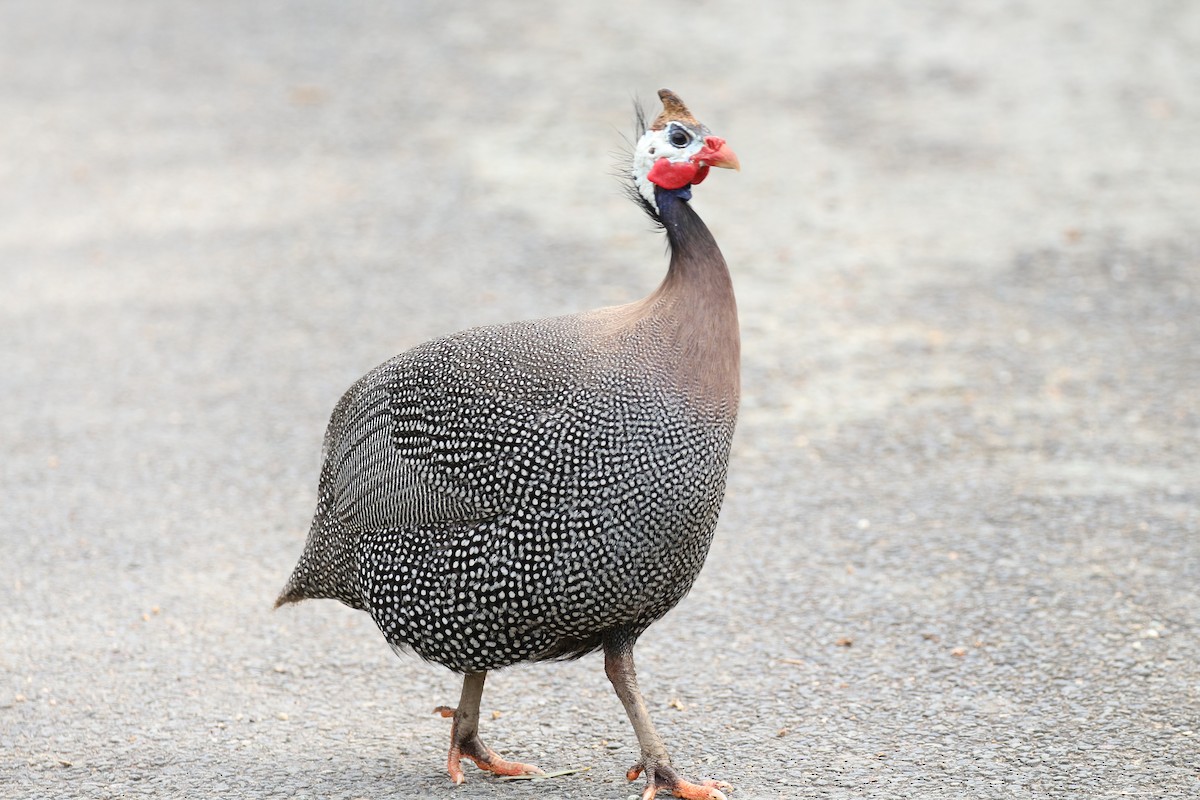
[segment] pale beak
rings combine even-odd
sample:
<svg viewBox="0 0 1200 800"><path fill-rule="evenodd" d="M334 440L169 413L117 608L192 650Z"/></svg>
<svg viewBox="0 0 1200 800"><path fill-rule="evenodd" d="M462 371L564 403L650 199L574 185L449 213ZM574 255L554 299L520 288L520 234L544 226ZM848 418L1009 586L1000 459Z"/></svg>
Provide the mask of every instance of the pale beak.
<svg viewBox="0 0 1200 800"><path fill-rule="evenodd" d="M705 138L705 146L691 160L698 165L721 168L731 168L740 172L740 164L737 156L724 140L715 136L709 136Z"/></svg>

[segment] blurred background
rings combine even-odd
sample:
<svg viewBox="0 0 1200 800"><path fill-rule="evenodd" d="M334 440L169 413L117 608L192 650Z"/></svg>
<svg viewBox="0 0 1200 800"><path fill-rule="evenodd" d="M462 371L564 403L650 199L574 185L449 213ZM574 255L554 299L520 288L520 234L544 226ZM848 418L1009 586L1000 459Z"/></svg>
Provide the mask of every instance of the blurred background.
<svg viewBox="0 0 1200 800"><path fill-rule="evenodd" d="M443 771L449 726L429 710L458 696L454 675L390 652L368 618L330 602L270 610L301 549L314 501L322 428L340 393L373 365L426 339L466 327L626 302L651 291L665 270L664 245L615 179L635 97L656 114L656 89L668 86L739 153L743 172L713 174L694 199L731 263L742 317L744 398L727 500L709 564L690 597L638 646L642 689L682 772L735 783L734 797L1183 797L1197 792L1200 641L1200 6L1184 2L611 2L48 2L0 5L0 544L0 796L436 797L453 791ZM550 783L502 783L475 771L455 797L625 797L637 745L595 657L577 663L514 668L490 678L483 734L501 752L551 768L592 767Z"/></svg>

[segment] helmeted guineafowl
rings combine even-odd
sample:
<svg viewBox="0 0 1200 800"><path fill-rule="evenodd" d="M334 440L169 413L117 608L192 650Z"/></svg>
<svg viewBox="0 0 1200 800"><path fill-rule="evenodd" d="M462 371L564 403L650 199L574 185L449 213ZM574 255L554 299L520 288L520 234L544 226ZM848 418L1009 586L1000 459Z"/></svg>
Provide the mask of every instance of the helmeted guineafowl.
<svg viewBox="0 0 1200 800"><path fill-rule="evenodd" d="M370 613L389 643L465 675L458 708L437 710L454 719L448 769L456 784L462 781L461 757L498 774L538 773L538 768L502 759L478 737L479 704L486 672L520 662L577 657L602 648L609 677L634 726L642 754L627 776L647 775L646 800L662 789L687 798L723 798L717 783L688 783L676 773L637 688L631 649L640 635L686 595L705 561L722 501L739 397L739 332L733 289L725 262L709 230L690 207L691 189L714 167L739 167L734 152L695 119L675 94L661 90L662 111L648 129L639 111L639 134L633 153L631 194L666 231L671 251L667 277L653 293L636 303L554 318L477 328L423 344L373 369L340 399L327 428L317 508L305 549L276 605L312 598L333 598Z"/></svg>

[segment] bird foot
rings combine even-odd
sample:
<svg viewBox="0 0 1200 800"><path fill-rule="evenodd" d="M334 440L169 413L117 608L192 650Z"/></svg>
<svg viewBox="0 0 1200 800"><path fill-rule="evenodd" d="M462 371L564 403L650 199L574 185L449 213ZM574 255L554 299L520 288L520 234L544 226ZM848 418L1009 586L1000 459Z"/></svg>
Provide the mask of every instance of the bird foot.
<svg viewBox="0 0 1200 800"><path fill-rule="evenodd" d="M649 770L645 766L646 761L642 761L636 764L627 771L626 776L629 781L634 781L645 771L647 775L647 785L641 796L641 800L653 800L660 789L684 800L727 800L726 796L720 789L733 789L731 785L722 781L706 780L697 784L685 780L669 765L654 764Z"/></svg>
<svg viewBox="0 0 1200 800"><path fill-rule="evenodd" d="M459 718L455 709L445 706L439 706L433 710L444 717L453 719L450 749L447 764L447 770L454 784L459 785L465 781L465 776L461 766L461 759L465 757L473 761L478 768L499 775L507 776L545 773L537 766L506 760L482 742L476 731L460 737L459 726Z"/></svg>

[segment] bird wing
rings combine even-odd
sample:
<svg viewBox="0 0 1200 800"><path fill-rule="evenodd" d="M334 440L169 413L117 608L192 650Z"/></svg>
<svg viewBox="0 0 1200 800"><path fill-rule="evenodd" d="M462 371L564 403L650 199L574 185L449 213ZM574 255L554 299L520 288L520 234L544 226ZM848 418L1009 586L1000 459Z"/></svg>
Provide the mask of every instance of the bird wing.
<svg viewBox="0 0 1200 800"><path fill-rule="evenodd" d="M326 515L334 517L344 529L365 530L483 520L514 509L531 472L547 465L529 463L540 452L549 453L550 441L564 430L572 412L565 400L562 373L544 368L551 358L522 333L521 324L475 329L425 344L382 364L353 386L336 406L326 433L320 497ZM556 339L555 356L562 356L563 338Z"/></svg>

